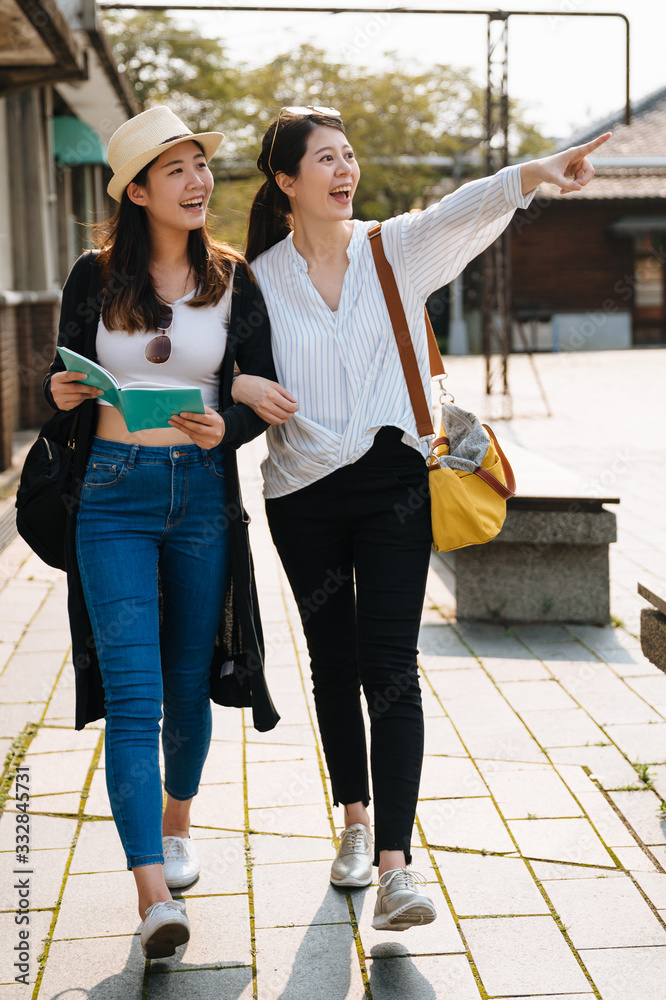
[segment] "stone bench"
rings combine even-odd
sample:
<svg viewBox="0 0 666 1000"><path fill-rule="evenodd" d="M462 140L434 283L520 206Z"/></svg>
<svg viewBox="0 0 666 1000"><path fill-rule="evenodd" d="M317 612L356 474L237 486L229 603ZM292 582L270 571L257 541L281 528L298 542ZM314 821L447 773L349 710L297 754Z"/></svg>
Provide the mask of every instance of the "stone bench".
<svg viewBox="0 0 666 1000"><path fill-rule="evenodd" d="M661 670L666 672L666 598L655 594L639 582L638 587L638 593L650 603L653 607L641 609L640 624L640 632L641 648L645 657Z"/></svg>
<svg viewBox="0 0 666 1000"><path fill-rule="evenodd" d="M553 462L502 440L502 445L514 469L519 494L508 501L506 521L499 535L491 542L440 555L454 572L458 621L499 621L509 623L540 622L564 622L608 624L610 619L609 574L609 544L616 540L616 516L602 505L620 503L617 497L591 496L591 488L572 473Z"/></svg>

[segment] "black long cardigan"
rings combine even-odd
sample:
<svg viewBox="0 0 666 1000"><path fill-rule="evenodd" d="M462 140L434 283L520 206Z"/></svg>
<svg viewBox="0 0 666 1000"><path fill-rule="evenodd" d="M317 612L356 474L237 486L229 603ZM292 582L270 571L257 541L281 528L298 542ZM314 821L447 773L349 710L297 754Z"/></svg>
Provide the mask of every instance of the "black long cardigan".
<svg viewBox="0 0 666 1000"><path fill-rule="evenodd" d="M236 265L229 328L220 376L219 409L225 423L224 450L225 464L226 504L220 511L221 522L228 525L229 561L229 582L223 605L211 666L211 697L217 704L252 708L254 728L264 732L273 728L280 719L268 691L264 674L264 647L248 530L249 518L242 504L235 450L264 431L267 425L248 406L232 403L231 387L235 361L243 372L276 379L270 344L270 327L264 300L244 265ZM59 411L53 419L66 443L77 410L72 494L68 509L65 543L65 560L68 583L68 606L76 684L76 729L105 715L104 690L76 557L76 513L86 465L97 422L97 408L94 400L85 400L73 411ZM63 290L58 342L96 362L95 342L103 295L96 251L84 253L75 263ZM47 401L57 411L50 389L51 376L65 367L57 352L43 385Z"/></svg>

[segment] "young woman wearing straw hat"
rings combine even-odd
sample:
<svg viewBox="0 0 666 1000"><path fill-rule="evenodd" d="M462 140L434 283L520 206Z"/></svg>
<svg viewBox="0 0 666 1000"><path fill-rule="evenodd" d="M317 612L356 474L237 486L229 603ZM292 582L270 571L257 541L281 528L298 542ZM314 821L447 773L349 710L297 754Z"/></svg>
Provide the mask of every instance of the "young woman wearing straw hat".
<svg viewBox="0 0 666 1000"><path fill-rule="evenodd" d="M231 387L235 362L245 371L275 379L264 301L240 254L211 238L204 223L214 180L207 163L223 139L222 133L193 134L167 107L154 107L121 125L109 142L109 161L114 173L107 191L121 204L104 232L100 251L85 253L74 265L64 289L58 343L106 367L119 380L197 386L202 392L206 413L175 413L166 425L130 433L121 414L56 356L45 382L46 399L59 411L76 411L75 490L66 536L70 620L77 687L77 728L106 714L105 759L107 785L114 819L137 886L143 951L149 958L169 955L190 936L183 902L172 899L170 890L194 883L200 868L189 832L190 812L211 738L210 697L223 704L252 705L255 728L270 730L278 720L263 676L263 645L244 510L239 490L235 450L267 426L248 406L232 402ZM159 758L161 706L166 803L163 814ZM284 397L270 419L283 420L291 413Z"/></svg>
<svg viewBox="0 0 666 1000"><path fill-rule="evenodd" d="M352 200L361 174L338 111L328 108L284 107L265 135L257 165L266 178L251 207L246 254L264 294L271 322L273 351L280 383L297 397L300 409L290 422L268 430L269 454L262 467L268 524L301 612L310 655L316 708L335 801L344 805L345 824L330 880L337 886L364 886L372 881L372 861L379 868L379 886L373 921L374 928L399 931L435 919L435 907L419 886L426 880L407 869L423 754L423 717L417 669L417 642L432 538L427 493L426 442L420 440L387 308L373 260L368 233L375 223L352 221ZM449 282L502 232L541 182L557 183L564 191L579 190L595 173L587 157L609 134L583 146L501 171L497 175L467 184L421 213L401 215L382 223L383 243L396 277L413 338L425 392L431 391L423 308L429 293ZM241 375L234 384L234 397L254 405L261 415L264 398L272 404L281 388ZM365 734L360 697L361 685L369 708L375 823L374 852L368 812L369 788ZM312 600L332 568L343 582L315 607Z"/></svg>

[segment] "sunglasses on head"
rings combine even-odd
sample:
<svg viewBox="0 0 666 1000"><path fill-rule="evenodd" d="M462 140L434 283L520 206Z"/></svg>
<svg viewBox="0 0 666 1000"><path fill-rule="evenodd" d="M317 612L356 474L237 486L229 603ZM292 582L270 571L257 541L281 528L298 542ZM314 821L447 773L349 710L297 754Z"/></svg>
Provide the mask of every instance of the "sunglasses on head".
<svg viewBox="0 0 666 1000"><path fill-rule="evenodd" d="M173 309L164 303L160 308L160 314L159 325L156 327L160 334L154 338L147 344L144 354L147 361L153 364L162 364L169 360L171 354L172 346L171 340L168 333L173 323Z"/></svg>
<svg viewBox="0 0 666 1000"><path fill-rule="evenodd" d="M277 120L267 161L268 168L275 177L275 172L271 165L271 158L276 137L281 117L284 112L305 117L310 117L316 114L320 114L330 117L341 117L341 112L336 109L328 107L312 106L285 106L280 109Z"/></svg>

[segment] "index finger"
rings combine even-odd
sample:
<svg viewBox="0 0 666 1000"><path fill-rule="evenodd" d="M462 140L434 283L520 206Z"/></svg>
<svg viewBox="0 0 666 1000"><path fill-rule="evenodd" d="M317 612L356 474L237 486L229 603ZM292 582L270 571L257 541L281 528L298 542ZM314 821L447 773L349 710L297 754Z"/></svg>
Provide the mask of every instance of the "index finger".
<svg viewBox="0 0 666 1000"><path fill-rule="evenodd" d="M583 155L587 155L592 152L607 141L612 136L612 132L609 131L601 135L587 143L580 146L576 147L578 152Z"/></svg>
<svg viewBox="0 0 666 1000"><path fill-rule="evenodd" d="M88 375L86 373L71 371L67 371L60 373L63 377L62 380L64 382L87 379Z"/></svg>

